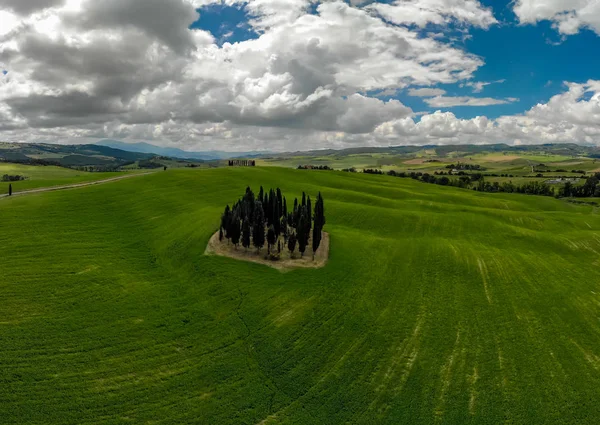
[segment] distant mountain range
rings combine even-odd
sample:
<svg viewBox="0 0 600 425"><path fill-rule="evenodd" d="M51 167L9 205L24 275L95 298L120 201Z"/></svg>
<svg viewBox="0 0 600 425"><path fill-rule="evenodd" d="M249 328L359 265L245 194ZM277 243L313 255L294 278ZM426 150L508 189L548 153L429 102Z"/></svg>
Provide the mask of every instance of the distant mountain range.
<svg viewBox="0 0 600 425"><path fill-rule="evenodd" d="M246 158L264 155L264 153L248 152L233 152L215 151L193 152L186 151L176 148L166 148L143 142L132 143L128 143L115 140L101 140L95 144L131 152L145 153L184 159L198 159L207 161L242 157Z"/></svg>

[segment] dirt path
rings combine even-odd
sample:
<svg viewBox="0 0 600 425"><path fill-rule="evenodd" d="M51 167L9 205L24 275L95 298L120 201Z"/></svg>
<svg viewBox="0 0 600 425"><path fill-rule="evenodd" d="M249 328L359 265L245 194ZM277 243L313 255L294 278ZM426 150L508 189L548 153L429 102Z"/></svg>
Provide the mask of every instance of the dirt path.
<svg viewBox="0 0 600 425"><path fill-rule="evenodd" d="M147 175L155 173L156 172L147 172L145 173L128 174L122 176L114 177L102 180L80 183L66 185L60 186L55 186L39 188L16 192L13 192L12 196L18 196L37 193L54 191L72 189L95 185L100 184L112 182L129 178L140 176ZM0 198L4 198L10 196L7 194L0 194Z"/></svg>
<svg viewBox="0 0 600 425"><path fill-rule="evenodd" d="M329 234L323 231L321 243L316 253L314 262L312 258L312 253L311 244L307 247L305 255L301 257L297 249L294 258L290 258L289 252L285 246L283 247L280 261L272 261L266 258L266 246L259 255L254 248L247 250L241 247L235 248L233 244L219 241L219 232L217 231L210 239L205 251L205 255L216 255L225 256L236 259L253 262L266 265L282 271L286 271L297 268L320 268L325 266L329 255Z"/></svg>

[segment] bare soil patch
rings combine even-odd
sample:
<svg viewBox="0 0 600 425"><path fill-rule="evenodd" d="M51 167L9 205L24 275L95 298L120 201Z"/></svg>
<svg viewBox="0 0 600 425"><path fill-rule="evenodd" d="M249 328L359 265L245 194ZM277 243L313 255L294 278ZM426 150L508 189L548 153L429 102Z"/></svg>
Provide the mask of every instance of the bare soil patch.
<svg viewBox="0 0 600 425"><path fill-rule="evenodd" d="M428 159L426 158L416 158L414 159L408 160L403 162L404 164L413 165L417 165L422 164Z"/></svg>
<svg viewBox="0 0 600 425"><path fill-rule="evenodd" d="M247 249L240 246L236 247L230 242L228 243L226 239L219 241L219 233L218 231L210 238L204 255L217 255L224 256L240 260L263 264L281 271L285 271L297 268L319 268L324 267L328 259L329 253L329 233L323 232L321 243L315 254L315 260L312 259L312 246L310 241L303 257L299 253L297 247L293 258L291 257L288 248L283 246L283 238L280 238L282 248L279 260L271 260L267 255L267 250L266 246L260 250L259 254L254 247ZM277 245L276 243L272 252L277 253Z"/></svg>
<svg viewBox="0 0 600 425"><path fill-rule="evenodd" d="M519 156L513 155L489 155L482 158L483 163L484 162L499 162L510 161L515 160L520 158Z"/></svg>

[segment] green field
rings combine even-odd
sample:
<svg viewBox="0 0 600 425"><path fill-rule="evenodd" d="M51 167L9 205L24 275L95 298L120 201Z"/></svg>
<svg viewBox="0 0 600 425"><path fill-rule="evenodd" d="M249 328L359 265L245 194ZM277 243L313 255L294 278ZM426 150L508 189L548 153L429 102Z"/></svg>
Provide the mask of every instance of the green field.
<svg viewBox="0 0 600 425"><path fill-rule="evenodd" d="M3 248L0 278L0 422L4 424L185 424L434 424L596 424L600 422L600 219L597 208L538 196L481 193L385 176L258 167L208 170L174 170L70 191L46 193L0 199L0 243ZM256 189L279 186L288 197L323 192L332 250L326 268L281 272L262 265L203 255L208 240L217 228L223 205L239 198L248 184Z"/></svg>
<svg viewBox="0 0 600 425"><path fill-rule="evenodd" d="M23 165L11 163L0 163L0 177L5 174L26 176L27 180L15 182L0 182L0 194L7 193L9 184L12 184L14 192L18 192L38 188L73 184L89 182L107 179L124 175L124 172L87 172L66 168L54 166L37 166Z"/></svg>

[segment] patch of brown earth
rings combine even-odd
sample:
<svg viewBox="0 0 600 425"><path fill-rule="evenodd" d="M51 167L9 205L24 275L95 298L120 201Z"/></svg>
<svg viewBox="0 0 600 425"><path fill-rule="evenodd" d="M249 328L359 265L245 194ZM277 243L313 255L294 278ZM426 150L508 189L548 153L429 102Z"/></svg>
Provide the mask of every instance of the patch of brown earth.
<svg viewBox="0 0 600 425"><path fill-rule="evenodd" d="M253 247L246 250L241 245L236 248L231 242L228 243L226 239L219 241L219 233L218 231L210 238L204 255L217 255L224 256L240 260L263 264L277 269L281 271L285 271L297 268L319 268L324 267L328 259L329 253L329 233L323 232L322 240L313 260L312 243L310 240L303 258L298 251L298 245L296 245L296 250L292 259L287 246L283 247L283 239L280 238L282 246L279 260L272 260L267 257L267 250L266 246L260 250L260 253ZM272 252L277 253L277 245L276 243Z"/></svg>
<svg viewBox="0 0 600 425"><path fill-rule="evenodd" d="M520 157L515 155L490 155L482 158L480 159L484 162L499 162L510 161L518 159L520 159Z"/></svg>
<svg viewBox="0 0 600 425"><path fill-rule="evenodd" d="M426 158L417 158L409 160L403 162L404 164L413 165L423 164L426 160Z"/></svg>

